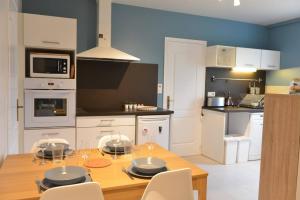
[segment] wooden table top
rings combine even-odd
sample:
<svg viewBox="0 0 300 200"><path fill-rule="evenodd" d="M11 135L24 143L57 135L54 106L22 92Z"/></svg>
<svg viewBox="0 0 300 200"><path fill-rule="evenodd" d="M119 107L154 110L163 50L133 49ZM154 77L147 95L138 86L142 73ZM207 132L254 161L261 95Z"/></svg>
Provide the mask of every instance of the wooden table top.
<svg viewBox="0 0 300 200"><path fill-rule="evenodd" d="M193 178L207 177L207 172L203 170L173 153L170 152L157 145L153 146L153 150L149 150L148 145L140 145L142 146L137 146L133 154L120 156L115 160L113 160L111 155L105 155L104 157L112 161L112 165L104 168L90 168L90 173L94 182L99 182L104 193L108 191L120 189L124 190L132 188L132 187L145 186L149 183L149 180L136 178L132 180L124 173L121 171L122 167L128 167L130 164L132 159L144 156L154 156L165 160L169 169L172 170L184 168L191 168ZM44 177L44 172L50 168L57 167L50 160L44 165L39 165L40 161L38 160L33 162L33 154L21 154L19 155L11 155L6 158L0 170L0 199L11 200L11 199L20 200L38 199L40 197L35 182L36 178L42 180ZM75 155L65 160L66 165L70 165L83 166L83 161L81 157L80 151L77 151ZM102 157L98 150L89 151L91 158Z"/></svg>

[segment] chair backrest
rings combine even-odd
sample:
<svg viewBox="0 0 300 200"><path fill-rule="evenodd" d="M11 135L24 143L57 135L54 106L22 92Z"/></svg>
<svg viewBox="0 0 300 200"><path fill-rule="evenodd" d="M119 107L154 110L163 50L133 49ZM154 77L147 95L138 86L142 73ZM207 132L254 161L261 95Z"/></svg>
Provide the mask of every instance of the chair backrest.
<svg viewBox="0 0 300 200"><path fill-rule="evenodd" d="M105 146L107 142L113 139L118 139L119 137L119 135L115 134L113 135L106 135L101 137L98 142L98 148L101 148ZM130 139L125 135L120 135L120 139L123 140L130 141Z"/></svg>
<svg viewBox="0 0 300 200"><path fill-rule="evenodd" d="M152 178L145 191L143 195L142 200L193 200L194 198L193 194L192 179L191 169L181 169L179 170L169 171L160 173L156 175Z"/></svg>
<svg viewBox="0 0 300 200"><path fill-rule="evenodd" d="M69 146L69 142L67 140L60 138L50 138L48 139L41 139L36 142L32 145L31 152L31 153L35 153L39 148L39 147L41 144L50 143L61 143L68 144Z"/></svg>
<svg viewBox="0 0 300 200"><path fill-rule="evenodd" d="M99 184L95 182L89 182L85 183L77 184L74 185L62 186L49 189L42 193L40 200L104 200L103 194L101 188Z"/></svg>

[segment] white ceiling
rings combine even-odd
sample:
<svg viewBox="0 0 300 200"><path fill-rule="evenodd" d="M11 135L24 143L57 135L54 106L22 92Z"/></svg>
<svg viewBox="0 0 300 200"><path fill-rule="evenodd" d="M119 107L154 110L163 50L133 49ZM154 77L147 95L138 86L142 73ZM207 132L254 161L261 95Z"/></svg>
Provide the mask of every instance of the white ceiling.
<svg viewBox="0 0 300 200"><path fill-rule="evenodd" d="M242 4L238 7L233 7L233 0L112 0L113 3L117 3L137 6L164 10L177 12L210 17L220 18L251 23L263 25L268 25L293 19L300 17L300 0L240 0Z"/></svg>

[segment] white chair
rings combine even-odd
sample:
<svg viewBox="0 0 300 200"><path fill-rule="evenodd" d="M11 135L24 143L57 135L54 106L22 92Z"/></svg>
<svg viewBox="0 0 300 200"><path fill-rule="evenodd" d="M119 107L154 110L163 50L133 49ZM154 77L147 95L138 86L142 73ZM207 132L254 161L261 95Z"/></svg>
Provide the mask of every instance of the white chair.
<svg viewBox="0 0 300 200"><path fill-rule="evenodd" d="M104 200L103 194L101 188L99 184L95 182L89 182L85 183L77 184L74 185L62 186L49 189L42 193L40 200Z"/></svg>
<svg viewBox="0 0 300 200"><path fill-rule="evenodd" d="M46 143L59 143L68 144L69 146L69 142L67 140L60 138L50 138L48 139L41 139L36 142L32 145L31 152L31 153L35 153L36 152L40 149L39 146Z"/></svg>
<svg viewBox="0 0 300 200"><path fill-rule="evenodd" d="M142 200L193 200L194 198L192 183L192 178L191 169L181 169L179 170L164 172L158 174L153 177L147 187L143 195Z"/></svg>
<svg viewBox="0 0 300 200"><path fill-rule="evenodd" d="M130 140L127 136L123 135L113 134L115 135L106 135L101 137L98 142L98 148L103 148L105 146L107 142L113 139L113 140L118 139L119 139L120 136L120 140L130 141Z"/></svg>

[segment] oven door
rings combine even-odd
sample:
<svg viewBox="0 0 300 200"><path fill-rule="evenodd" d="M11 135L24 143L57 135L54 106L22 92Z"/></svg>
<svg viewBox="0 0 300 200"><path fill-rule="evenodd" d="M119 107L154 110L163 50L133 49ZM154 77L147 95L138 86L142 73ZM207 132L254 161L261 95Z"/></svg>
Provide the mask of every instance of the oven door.
<svg viewBox="0 0 300 200"><path fill-rule="evenodd" d="M30 77L49 78L70 78L70 55L56 54L35 53L31 53L33 54L30 54Z"/></svg>
<svg viewBox="0 0 300 200"><path fill-rule="evenodd" d="M25 128L46 127L71 127L75 126L75 114L76 110L75 105L75 90L25 90Z"/></svg>

